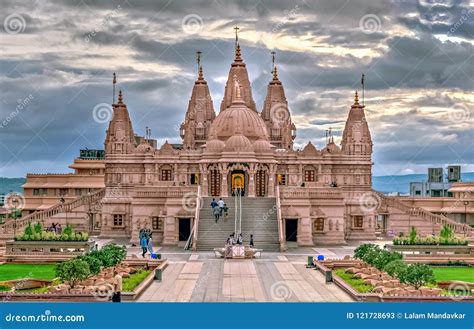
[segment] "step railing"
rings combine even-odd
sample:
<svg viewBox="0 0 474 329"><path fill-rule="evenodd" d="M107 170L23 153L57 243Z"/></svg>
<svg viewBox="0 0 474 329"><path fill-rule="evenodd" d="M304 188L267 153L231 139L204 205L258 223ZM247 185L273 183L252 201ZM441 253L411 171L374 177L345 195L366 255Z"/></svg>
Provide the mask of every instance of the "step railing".
<svg viewBox="0 0 474 329"><path fill-rule="evenodd" d="M200 209L202 208L201 201L202 203L201 196L201 185L198 185L197 195L196 200L196 205L194 222L192 230L189 238L187 243L185 247L185 249L189 249L189 248L192 243L192 249L195 251L197 247L198 235L198 227L200 216Z"/></svg>
<svg viewBox="0 0 474 329"><path fill-rule="evenodd" d="M275 188L276 190L276 210L278 226L279 240L280 248L281 252L286 250L286 246L285 241L283 229L282 214L281 209L280 192L280 188L278 183Z"/></svg>
<svg viewBox="0 0 474 329"><path fill-rule="evenodd" d="M459 234L463 234L467 236L471 236L474 230L473 228L466 224L460 223L443 215L435 214L428 211L420 207L410 206L406 204L402 201L393 197L388 197L382 193L377 191L373 190L381 199L386 205L397 209L402 211L410 215L415 216L421 217L426 220L434 224L437 224L441 226L446 225L452 229L455 233Z"/></svg>
<svg viewBox="0 0 474 329"><path fill-rule="evenodd" d="M40 211L36 211L33 213L17 219L15 220L9 221L4 224L0 226L0 233L14 233L16 225L16 230L20 230L27 226L31 221L31 223L38 222L42 223L46 220L60 213L64 213L69 212L83 205L92 204L101 200L105 195L105 187L92 193L75 199L64 203L59 203L50 207L50 208Z"/></svg>
<svg viewBox="0 0 474 329"><path fill-rule="evenodd" d="M241 233L241 228L242 224L241 219L242 221L242 207L241 192L241 188L236 188L235 191L235 195L234 199L235 203L235 214L234 231L235 235L234 238L238 238Z"/></svg>

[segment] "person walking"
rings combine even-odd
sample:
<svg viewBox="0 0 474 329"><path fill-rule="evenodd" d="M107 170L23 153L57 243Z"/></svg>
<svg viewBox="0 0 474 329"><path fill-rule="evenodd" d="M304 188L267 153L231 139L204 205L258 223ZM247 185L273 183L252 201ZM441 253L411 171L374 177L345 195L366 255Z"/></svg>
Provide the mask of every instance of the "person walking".
<svg viewBox="0 0 474 329"><path fill-rule="evenodd" d="M218 206L217 206L213 208L213 214L215 219L215 223L217 223L220 217L220 210Z"/></svg>
<svg viewBox="0 0 474 329"><path fill-rule="evenodd" d="M147 248L149 253L150 253L150 257L152 257L153 253L154 253L152 239L152 234L150 234L147 244Z"/></svg>
<svg viewBox="0 0 474 329"><path fill-rule="evenodd" d="M147 252L148 248L147 242L147 239L145 235L143 235L140 241L140 245L142 249L142 256L144 259Z"/></svg>
<svg viewBox="0 0 474 329"><path fill-rule="evenodd" d="M241 232L238 237L237 242L238 245L242 245L243 244L243 240Z"/></svg>
<svg viewBox="0 0 474 329"><path fill-rule="evenodd" d="M114 278L114 291L112 297L112 302L121 302L121 292L123 289L123 282L122 277L117 271L116 274Z"/></svg>
<svg viewBox="0 0 474 329"><path fill-rule="evenodd" d="M213 197L211 204L210 204L212 209L213 209L218 206L218 204Z"/></svg>
<svg viewBox="0 0 474 329"><path fill-rule="evenodd" d="M224 212L224 220L226 220L228 216L228 209L229 209L225 203L224 204L223 210Z"/></svg>
<svg viewBox="0 0 474 329"><path fill-rule="evenodd" d="M249 243L250 247L254 247L254 243L253 234L251 234L250 237L250 242Z"/></svg>
<svg viewBox="0 0 474 329"><path fill-rule="evenodd" d="M217 203L219 208L220 214L221 217L223 215L223 211L224 209L225 203L222 199L221 197Z"/></svg>

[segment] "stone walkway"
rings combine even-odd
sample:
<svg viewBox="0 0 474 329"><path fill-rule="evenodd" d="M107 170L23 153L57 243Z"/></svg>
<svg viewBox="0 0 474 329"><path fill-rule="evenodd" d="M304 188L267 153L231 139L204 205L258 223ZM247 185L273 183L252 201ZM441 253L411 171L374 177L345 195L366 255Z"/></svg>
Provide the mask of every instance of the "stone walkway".
<svg viewBox="0 0 474 329"><path fill-rule="evenodd" d="M336 286L332 284L326 284L323 275L313 269L306 269L307 255L324 254L331 257L342 257L347 254L352 254L353 247L321 248L300 248L284 253L263 253L262 258L251 260L227 260L215 258L213 253L207 252L186 252L178 248L163 247L162 251L163 257L168 258L169 264L163 274L163 281L159 282L155 281L140 297L137 301L144 302L292 302L351 302L351 298Z"/></svg>

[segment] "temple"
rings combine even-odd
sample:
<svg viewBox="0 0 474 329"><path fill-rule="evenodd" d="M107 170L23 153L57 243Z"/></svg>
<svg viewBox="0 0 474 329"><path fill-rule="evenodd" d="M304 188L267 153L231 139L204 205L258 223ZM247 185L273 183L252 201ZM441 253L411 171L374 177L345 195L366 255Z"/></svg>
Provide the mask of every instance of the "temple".
<svg viewBox="0 0 474 329"><path fill-rule="evenodd" d="M199 53L197 73L183 122L180 127L181 144L165 143L159 147L149 139L136 136L126 103L126 96L121 90L113 106L113 117L108 126L105 141L105 159L97 163L77 163L74 168L98 168L103 176L103 183L93 185L96 189L65 204L30 214L19 220L19 227L30 221L41 220L46 223L64 221L104 238L126 239L136 244L141 228L153 229L155 242L165 245L186 245L195 249L207 250L224 245L227 236L237 230L246 240L253 235L257 245L265 250L285 250L287 246L340 245L352 240L374 240L378 234L398 234L416 226L420 234L432 234L444 224L449 224L456 233L471 234L472 228L440 214L434 214L420 207L411 206L396 198L391 198L372 190L372 160L373 144L364 106L355 91L352 104L348 104L348 115L339 146L330 135L324 148L319 149L309 140L302 149L295 149L293 143L298 132L291 117L283 83L279 78L277 65L273 59L273 67L262 109L258 109L252 95L252 88L240 45L236 39L235 56L231 65L217 116ZM218 223L214 222L210 208L211 198L223 198L229 208L228 218Z"/></svg>

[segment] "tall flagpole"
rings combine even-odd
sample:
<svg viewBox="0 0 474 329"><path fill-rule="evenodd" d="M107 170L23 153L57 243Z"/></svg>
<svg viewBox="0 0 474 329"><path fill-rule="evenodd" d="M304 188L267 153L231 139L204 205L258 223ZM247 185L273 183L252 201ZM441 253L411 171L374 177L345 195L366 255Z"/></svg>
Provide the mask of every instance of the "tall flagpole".
<svg viewBox="0 0 474 329"><path fill-rule="evenodd" d="M361 80L362 90L362 105L365 106L365 74L362 74Z"/></svg>
<svg viewBox="0 0 474 329"><path fill-rule="evenodd" d="M114 71L113 76L113 100L112 104L115 104L115 86L117 81L116 80L116 74Z"/></svg>

